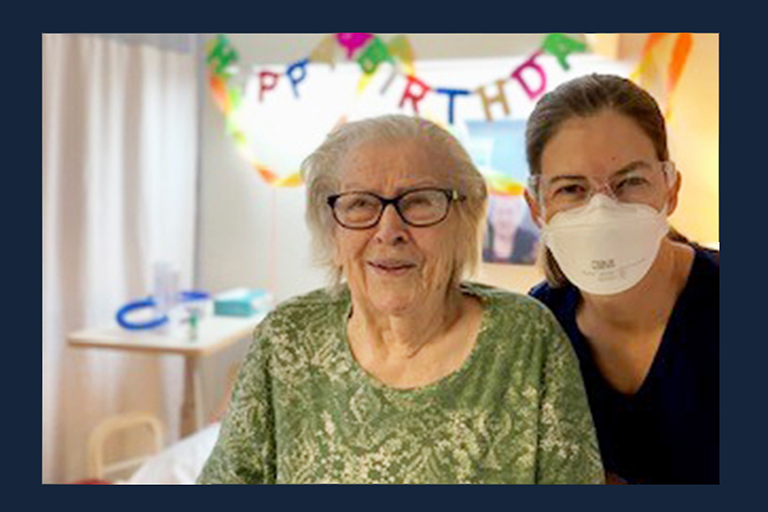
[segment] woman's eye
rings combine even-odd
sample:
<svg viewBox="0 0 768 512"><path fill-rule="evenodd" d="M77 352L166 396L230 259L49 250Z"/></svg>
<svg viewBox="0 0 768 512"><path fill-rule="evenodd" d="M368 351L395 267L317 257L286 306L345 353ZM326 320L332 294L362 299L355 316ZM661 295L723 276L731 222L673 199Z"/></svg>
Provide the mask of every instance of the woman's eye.
<svg viewBox="0 0 768 512"><path fill-rule="evenodd" d="M585 190L583 186L578 184L571 184L562 186L556 188L553 195L563 195L567 196L583 194Z"/></svg>
<svg viewBox="0 0 768 512"><path fill-rule="evenodd" d="M356 210L360 210L369 209L374 207L374 203L370 199L364 198L356 198L349 202L345 206L345 210L349 211Z"/></svg>
<svg viewBox="0 0 768 512"><path fill-rule="evenodd" d="M417 197L413 198L408 198L408 200L404 202L404 207L423 206L428 206L432 203L427 198L421 197Z"/></svg>
<svg viewBox="0 0 768 512"><path fill-rule="evenodd" d="M645 178L638 176L633 176L624 179L620 181L616 187L616 190L620 190L630 188L642 186L648 184L648 182Z"/></svg>

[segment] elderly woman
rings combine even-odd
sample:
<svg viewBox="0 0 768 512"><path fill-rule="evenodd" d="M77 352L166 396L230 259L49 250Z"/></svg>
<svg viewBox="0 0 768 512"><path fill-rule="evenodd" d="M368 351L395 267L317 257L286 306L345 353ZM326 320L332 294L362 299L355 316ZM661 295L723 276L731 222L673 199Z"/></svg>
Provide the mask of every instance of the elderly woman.
<svg viewBox="0 0 768 512"><path fill-rule="evenodd" d="M664 118L652 96L625 78L607 75L590 75L567 82L542 98L529 118L526 139L532 191L527 197L533 212L542 224L547 281L532 290L532 294L550 307L564 326L579 358L606 470L610 471L610 480L644 483L718 483L719 466L719 253L683 241L668 225L667 218L676 208L681 180L669 156Z"/></svg>
<svg viewBox="0 0 768 512"><path fill-rule="evenodd" d="M462 281L462 276L478 262L486 199L486 185L465 151L449 133L432 123L404 116L386 116L347 124L334 132L302 165L308 189L308 218L318 253L331 270L334 286L288 301L277 308L257 327L216 446L198 481L208 483L601 483L604 477L593 426L576 359L564 333L546 307L528 297Z"/></svg>

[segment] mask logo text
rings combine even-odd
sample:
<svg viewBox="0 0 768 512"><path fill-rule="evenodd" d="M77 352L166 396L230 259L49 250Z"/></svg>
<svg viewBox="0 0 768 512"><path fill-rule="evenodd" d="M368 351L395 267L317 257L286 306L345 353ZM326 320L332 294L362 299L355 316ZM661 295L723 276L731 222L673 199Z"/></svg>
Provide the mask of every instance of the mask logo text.
<svg viewBox="0 0 768 512"><path fill-rule="evenodd" d="M608 260L592 260L591 265L593 270L604 270L608 269L615 268L615 263L613 259Z"/></svg>

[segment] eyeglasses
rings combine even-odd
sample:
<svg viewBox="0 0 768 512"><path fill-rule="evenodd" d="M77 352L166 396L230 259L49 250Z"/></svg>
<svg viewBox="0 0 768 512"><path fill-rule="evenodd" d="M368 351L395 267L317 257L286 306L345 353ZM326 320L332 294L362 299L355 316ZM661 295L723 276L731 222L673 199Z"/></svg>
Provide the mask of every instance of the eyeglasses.
<svg viewBox="0 0 768 512"><path fill-rule="evenodd" d="M416 227L426 227L434 225L444 220L447 216L453 202L466 199L455 190L435 188L421 188L408 191L392 198L385 198L373 193L356 191L333 195L328 197L327 201L332 210L334 218L341 226L350 229L368 229L378 224L387 205L393 205L399 216L406 224Z"/></svg>
<svg viewBox="0 0 768 512"><path fill-rule="evenodd" d="M636 162L615 173L604 183L597 187L586 177L578 174L554 176L545 180L541 174L529 177L529 186L544 207L559 211L578 207L588 203L595 194L604 190L618 202L631 203L651 204L673 183L677 171L672 161L654 162L655 163Z"/></svg>

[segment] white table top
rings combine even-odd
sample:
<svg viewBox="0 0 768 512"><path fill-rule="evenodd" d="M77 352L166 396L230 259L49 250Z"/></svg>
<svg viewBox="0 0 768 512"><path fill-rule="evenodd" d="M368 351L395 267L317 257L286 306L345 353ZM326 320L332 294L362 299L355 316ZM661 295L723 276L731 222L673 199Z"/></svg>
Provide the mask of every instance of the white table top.
<svg viewBox="0 0 768 512"><path fill-rule="evenodd" d="M205 356L219 351L242 339L250 339L253 328L266 317L266 313L260 313L250 317L236 317L209 315L199 321L197 340L189 339L188 328L184 326L167 333L156 330L127 330L114 323L109 325L81 330L70 334L67 339L70 346L127 350L147 352L172 353L190 356Z"/></svg>

